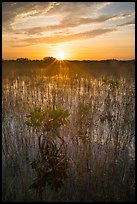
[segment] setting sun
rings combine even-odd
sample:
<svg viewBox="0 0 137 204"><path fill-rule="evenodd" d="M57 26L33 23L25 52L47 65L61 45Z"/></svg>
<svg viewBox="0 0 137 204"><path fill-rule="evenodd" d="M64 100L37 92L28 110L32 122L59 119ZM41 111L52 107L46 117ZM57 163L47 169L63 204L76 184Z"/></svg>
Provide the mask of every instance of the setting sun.
<svg viewBox="0 0 137 204"><path fill-rule="evenodd" d="M65 58L65 57L64 53L57 53L55 56L57 60L64 60Z"/></svg>

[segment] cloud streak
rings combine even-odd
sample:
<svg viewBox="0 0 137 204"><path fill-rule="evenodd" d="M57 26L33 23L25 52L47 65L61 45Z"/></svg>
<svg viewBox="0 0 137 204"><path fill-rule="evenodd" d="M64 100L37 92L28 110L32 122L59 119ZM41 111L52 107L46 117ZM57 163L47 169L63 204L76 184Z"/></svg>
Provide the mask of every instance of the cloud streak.
<svg viewBox="0 0 137 204"><path fill-rule="evenodd" d="M15 22L17 18L22 18L30 16L36 16L38 15L45 14L45 15L52 9L57 5L59 5L59 3L53 2L39 2L41 3L35 2L2 2L2 22L3 30L8 30L12 31L12 24Z"/></svg>
<svg viewBox="0 0 137 204"><path fill-rule="evenodd" d="M129 25L135 25L135 20L130 20L132 21L127 22L117 25L117 27L121 27Z"/></svg>
<svg viewBox="0 0 137 204"><path fill-rule="evenodd" d="M117 17L115 16L100 16L96 18L73 18L67 17L69 18L64 18L59 24L55 25L48 26L44 27L37 27L26 29L26 30L24 29L25 32L23 33L28 34L35 34L47 31L61 30L67 28L71 28L76 27L82 25L98 23L101 23L106 21L112 18Z"/></svg>
<svg viewBox="0 0 137 204"><path fill-rule="evenodd" d="M128 13L130 12L119 15L113 15L109 16L105 15L99 16L95 18L87 17L89 18L74 17L68 16L62 19L60 23L56 25L54 25L42 27L27 28L27 29L19 30L17 31L18 35L19 33L23 33L29 35L39 34L43 32L50 31L63 30L61 29L72 28L77 27L82 25L93 24L103 23L109 20L120 18L125 18L131 15L132 14Z"/></svg>
<svg viewBox="0 0 137 204"><path fill-rule="evenodd" d="M3 30L11 30L12 32L12 25L18 18L23 19L27 17L34 17L40 15L60 15L60 14L65 17L68 16L84 16L90 12L92 12L92 15L99 10L105 7L110 4L112 3L108 2L2 2L2 22Z"/></svg>
<svg viewBox="0 0 137 204"><path fill-rule="evenodd" d="M49 37L32 38L28 38L24 40L23 40L17 45L16 46L22 47L32 45L44 43L47 44L62 43L75 40L81 40L93 38L97 36L98 36L108 33L112 32L116 30L117 29L114 28L110 29L98 29L86 32L79 33L75 34L63 35L56 35Z"/></svg>

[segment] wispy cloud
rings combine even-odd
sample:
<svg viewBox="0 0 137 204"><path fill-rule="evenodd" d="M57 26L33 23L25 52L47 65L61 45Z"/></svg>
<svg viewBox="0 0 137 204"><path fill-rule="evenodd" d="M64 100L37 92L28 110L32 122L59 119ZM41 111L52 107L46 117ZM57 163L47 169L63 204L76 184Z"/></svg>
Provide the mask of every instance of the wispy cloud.
<svg viewBox="0 0 137 204"><path fill-rule="evenodd" d="M45 15L52 9L57 5L59 5L59 2L55 3L57 2L23 2L2 2L2 22L3 30L11 30L12 32L12 25L16 20L16 19L20 18L24 19L22 18L30 16L35 16L43 14L45 14Z"/></svg>
<svg viewBox="0 0 137 204"><path fill-rule="evenodd" d="M135 25L135 20L130 20L132 21L127 22L117 25L117 27L121 27L129 25Z"/></svg>
<svg viewBox="0 0 137 204"><path fill-rule="evenodd" d="M39 34L43 32L50 31L60 30L68 28L71 28L83 25L92 24L104 23L105 22L112 19L123 18L125 18L131 15L132 14L128 13L130 12L119 15L102 15L94 18L88 17L80 18L82 17L74 17L68 16L62 19L60 23L56 25L45 26L45 27L42 26L24 29L19 29L15 32L18 33L23 33L29 35Z"/></svg>
<svg viewBox="0 0 137 204"><path fill-rule="evenodd" d="M37 44L44 43L49 44L56 43L60 43L76 40L83 39L87 39L94 38L94 37L102 35L106 33L109 33L116 30L115 28L111 29L98 29L86 32L79 33L77 34L61 35L56 35L49 37L32 38L28 38L21 41L20 42L17 46L27 46Z"/></svg>
<svg viewBox="0 0 137 204"><path fill-rule="evenodd" d="M92 15L99 10L110 4L110 2L2 2L2 21L3 29L12 29L12 25L18 18L22 19L30 16L30 17L34 16L43 15L55 15L72 16L72 15L75 17L81 15L81 16L85 16L85 14L89 14L89 12L92 12Z"/></svg>
<svg viewBox="0 0 137 204"><path fill-rule="evenodd" d="M92 18L86 18L70 17L72 18L68 17L65 17L59 24L55 25L48 26L44 27L38 27L30 28L22 30L19 31L22 32L26 34L36 34L47 31L61 30L61 29L77 27L77 26L96 23L101 23L106 21L112 18L117 17L115 16L98 16L100 17Z"/></svg>

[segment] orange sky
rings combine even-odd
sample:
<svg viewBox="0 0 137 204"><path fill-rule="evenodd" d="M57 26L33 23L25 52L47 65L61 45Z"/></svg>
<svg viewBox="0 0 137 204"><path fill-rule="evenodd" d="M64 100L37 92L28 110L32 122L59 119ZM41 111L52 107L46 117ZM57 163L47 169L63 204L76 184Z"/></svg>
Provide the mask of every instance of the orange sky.
<svg viewBox="0 0 137 204"><path fill-rule="evenodd" d="M120 59L135 59L135 2L59 2L2 2L2 59L15 59L19 57L26 57L32 59L41 59L48 56L56 57L61 56L66 59L76 59L80 60L89 59L113 59L111 58Z"/></svg>

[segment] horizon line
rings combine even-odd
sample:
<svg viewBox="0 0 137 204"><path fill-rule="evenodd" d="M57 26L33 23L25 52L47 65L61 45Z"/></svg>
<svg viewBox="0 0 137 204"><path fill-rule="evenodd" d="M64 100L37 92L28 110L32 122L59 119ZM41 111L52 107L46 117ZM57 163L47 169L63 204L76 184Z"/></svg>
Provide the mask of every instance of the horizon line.
<svg viewBox="0 0 137 204"><path fill-rule="evenodd" d="M40 60L38 61L43 60L44 62L44 58L47 58L48 61L48 58L52 58L58 61L104 61L109 60L124 61L128 61L135 60L135 58L125 59L119 59L113 58L99 59L70 59L58 60L58 59L54 57L48 57L50 56L46 57L45 57L41 59L40 58L38 59L34 58L36 59L32 58L34 59L25 57L19 57L15 59L3 59L2 57L2 61L5 60L13 60L22 59L31 60L29 61L34 60Z"/></svg>

